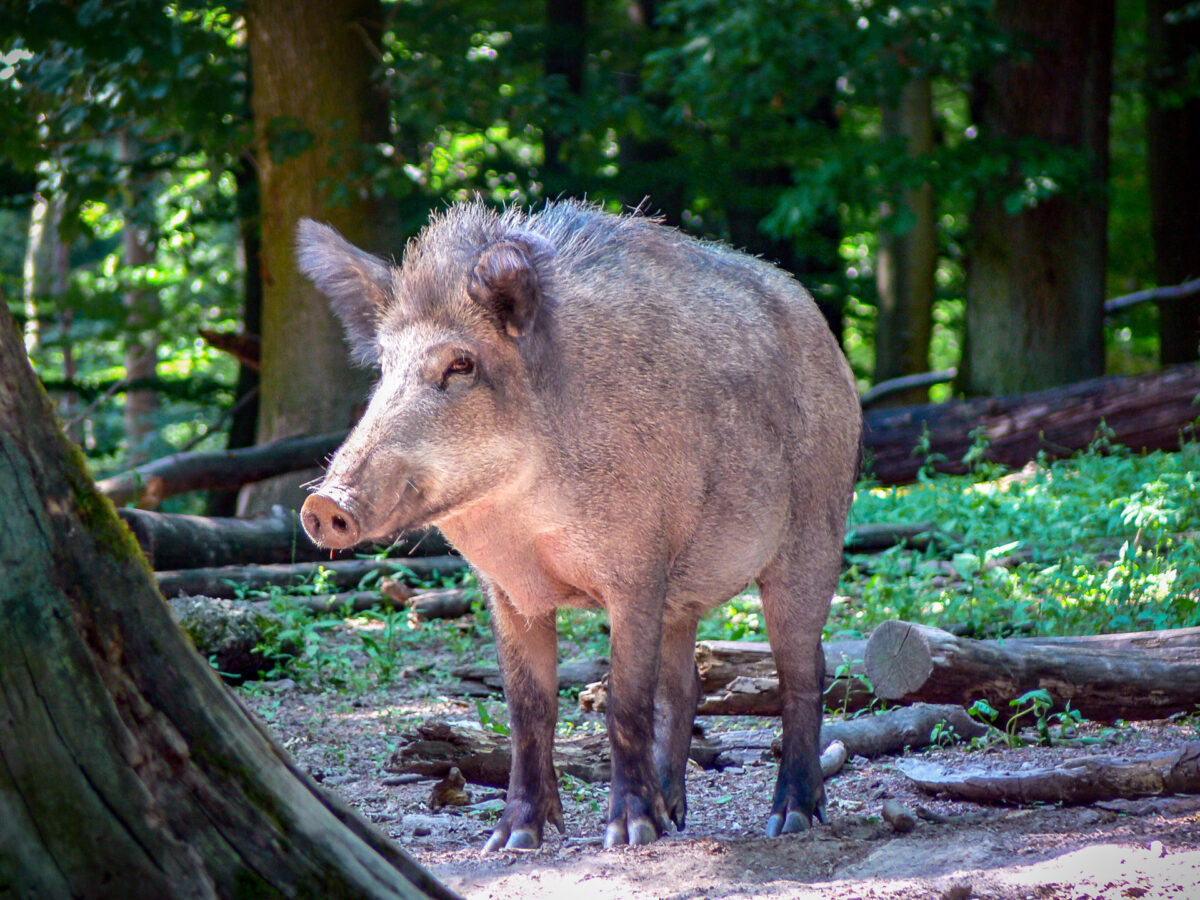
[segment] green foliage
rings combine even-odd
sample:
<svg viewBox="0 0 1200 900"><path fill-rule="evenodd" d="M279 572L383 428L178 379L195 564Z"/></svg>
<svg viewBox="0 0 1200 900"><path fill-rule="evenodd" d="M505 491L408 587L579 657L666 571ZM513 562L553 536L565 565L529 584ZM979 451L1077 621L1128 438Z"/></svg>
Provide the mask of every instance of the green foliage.
<svg viewBox="0 0 1200 900"><path fill-rule="evenodd" d="M901 547L875 557L854 557L841 585L849 600L835 605L834 627L864 631L888 618L904 618L976 636L998 636L1007 633L1072 634L1200 625L1196 591L1200 580L1200 555L1188 535L1200 520L1200 493L1194 472L1200 448L1190 442L1178 453L1129 454L1100 442L1091 450L1072 459L1031 465L1019 473L998 477L995 471L984 471L985 481L969 476L940 476L914 486L887 489L860 487L852 514L853 522L935 521L943 530L962 535L964 545L948 563Z"/></svg>

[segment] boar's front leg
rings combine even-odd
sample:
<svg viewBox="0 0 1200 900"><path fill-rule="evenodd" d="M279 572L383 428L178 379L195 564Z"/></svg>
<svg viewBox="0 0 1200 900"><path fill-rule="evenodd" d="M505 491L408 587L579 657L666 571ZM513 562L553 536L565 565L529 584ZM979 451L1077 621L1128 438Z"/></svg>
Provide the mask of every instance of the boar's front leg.
<svg viewBox="0 0 1200 900"><path fill-rule="evenodd" d="M609 604L611 628L611 669L607 725L612 754L612 777L605 846L649 844L668 829L665 803L653 762L654 702L658 681L664 606L660 593L657 603L644 598L628 598Z"/></svg>
<svg viewBox="0 0 1200 900"><path fill-rule="evenodd" d="M485 852L503 848L532 849L541 845L545 821L551 821L561 833L564 829L562 809L552 758L558 690L556 617L553 611L528 619L515 609L507 595L494 585L485 583L510 720L512 744L512 761L506 806L496 827L484 848Z"/></svg>

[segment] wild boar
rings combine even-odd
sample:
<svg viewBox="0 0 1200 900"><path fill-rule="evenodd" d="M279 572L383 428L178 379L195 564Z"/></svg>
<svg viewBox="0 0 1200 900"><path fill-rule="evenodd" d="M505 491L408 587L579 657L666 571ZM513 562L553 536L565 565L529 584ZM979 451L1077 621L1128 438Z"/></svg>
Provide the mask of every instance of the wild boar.
<svg viewBox="0 0 1200 900"><path fill-rule="evenodd" d="M551 755L557 709L557 608L603 607L611 622L611 676L608 724L613 763L605 845L648 843L686 819L685 770L699 688L693 645L701 615L756 582L783 692L783 753L767 825L768 834L800 831L823 814L824 791L817 749L824 670L820 639L838 577L844 532L858 466L862 414L850 368L809 294L788 273L719 244L700 242L642 215L613 216L585 203L566 200L533 212L463 203L434 216L396 267L355 248L326 226L304 220L298 234L298 266L332 302L359 360L382 370L366 410L302 509L302 523L314 542L337 549L435 524L475 569L487 598L510 712L513 762L507 805L485 849L539 847L547 819L563 830L562 812Z"/></svg>

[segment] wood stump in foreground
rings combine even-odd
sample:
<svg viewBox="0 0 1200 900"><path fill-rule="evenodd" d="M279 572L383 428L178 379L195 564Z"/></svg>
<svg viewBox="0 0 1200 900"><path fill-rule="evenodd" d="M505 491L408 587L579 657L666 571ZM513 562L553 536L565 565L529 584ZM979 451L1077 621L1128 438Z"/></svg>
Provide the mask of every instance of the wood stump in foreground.
<svg viewBox="0 0 1200 900"><path fill-rule="evenodd" d="M345 805L304 775L281 747L254 722L187 643L173 622L135 543L86 475L79 453L64 440L32 372L8 310L0 304L0 507L7 517L0 561L0 896L44 900L60 898L210 898L243 897L447 898L455 896Z"/></svg>

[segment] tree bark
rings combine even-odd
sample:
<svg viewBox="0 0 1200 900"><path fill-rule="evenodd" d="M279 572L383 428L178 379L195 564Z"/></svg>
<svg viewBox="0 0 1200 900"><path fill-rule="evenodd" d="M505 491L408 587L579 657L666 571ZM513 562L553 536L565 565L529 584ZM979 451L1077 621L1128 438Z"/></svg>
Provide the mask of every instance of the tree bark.
<svg viewBox="0 0 1200 900"><path fill-rule="evenodd" d="M262 315L258 442L263 443L298 434L349 428L365 399L370 380L367 371L351 366L342 333L325 300L296 269L293 258L296 222L304 215L329 223L355 244L383 250L382 216L361 166L366 147L387 140L386 106L371 80L377 57L383 16L380 0L331 0L323 3L252 0L245 9L251 69L252 105L261 212ZM264 513L276 504L298 509L305 496L299 486L307 477L292 475L246 488L240 500L239 514Z"/></svg>
<svg viewBox="0 0 1200 900"><path fill-rule="evenodd" d="M436 557L413 557L389 560L360 559L331 561L320 563L233 566L164 571L153 573L160 592L167 597L199 595L229 599L251 591L264 591L276 586L286 589L314 580L319 567L330 586L338 590L353 590L364 576L376 571L394 576L400 568L424 577L461 573L468 565L460 557L440 556Z"/></svg>
<svg viewBox="0 0 1200 900"><path fill-rule="evenodd" d="M994 13L998 24L1027 45L1029 55L1013 54L980 83L976 99L981 139L1011 142L1033 142L1078 154L1086 172L1069 191L1027 204L1015 214L1006 209L1004 193L1028 192L1025 176L1014 167L1000 189L982 191L971 217L967 273L966 347L960 372L961 388L969 395L996 395L1035 390L1099 376L1104 373L1103 314L1106 255L1108 123L1114 19L1114 0L997 0Z"/></svg>
<svg viewBox="0 0 1200 900"><path fill-rule="evenodd" d="M1036 803L1086 804L1108 799L1179 793L1200 793L1200 743L1190 742L1170 752L1131 758L1096 756L1069 760L1050 768L1005 772L953 769L915 759L897 761L897 768L920 788L930 793L976 802L1029 805Z"/></svg>
<svg viewBox="0 0 1200 900"><path fill-rule="evenodd" d="M891 216L880 232L876 268L879 310L875 339L875 384L928 371L937 257L936 203L931 184L927 182L904 191L899 212ZM897 102L883 104L882 135L885 140L903 142L908 156L916 162L933 154L934 135L931 79L926 75L911 78L902 88ZM890 395L880 405L899 406L928 401L928 389L918 385Z"/></svg>
<svg viewBox="0 0 1200 900"><path fill-rule="evenodd" d="M1200 366L1192 365L1140 376L1099 378L1060 388L999 398L984 398L893 410L870 410L865 416L864 443L869 459L865 470L884 485L912 482L926 460L913 452L927 434L929 452L945 457L932 465L937 471L955 473L968 471L962 459L974 441L973 430L990 443L984 458L1015 468L1044 454L1049 458L1065 457L1091 446L1102 423L1112 432L1111 441L1134 450L1178 450L1182 435L1189 433L1198 411L1193 401L1200 391Z"/></svg>
<svg viewBox="0 0 1200 900"><path fill-rule="evenodd" d="M1197 212L1200 208L1200 167L1184 161L1200 159L1200 99L1189 67L1200 44L1200 20L1194 16L1175 18L1171 14L1183 14L1191 0L1147 0L1147 160L1156 281L1162 286L1200 277L1200 229L1197 225ZM1200 360L1200 294L1189 298L1159 304L1160 361L1163 366Z"/></svg>
<svg viewBox="0 0 1200 900"><path fill-rule="evenodd" d="M7 518L0 549L0 756L0 882L9 896L42 900L73 898L362 897L449 897L454 896L350 809L317 786L226 690L173 623L135 544L86 475L80 453L62 437L30 367L9 312L0 304L0 504Z"/></svg>
<svg viewBox="0 0 1200 900"><path fill-rule="evenodd" d="M281 510L279 515L246 519L167 514L133 509L120 509L119 514L132 531L153 569L157 571L254 564L270 564L352 558L355 551L333 552L314 545L304 532L295 513ZM445 555L451 551L440 531L429 530L408 533L388 550L396 557L418 552L423 556Z"/></svg>
<svg viewBox="0 0 1200 900"><path fill-rule="evenodd" d="M1067 643L1068 638L1040 644L1037 639L986 641L958 638L940 629L893 620L878 626L868 641L864 657L867 674L877 695L889 701L908 703L916 701L968 705L982 698L998 711L1003 722L1017 713L1008 703L1032 690L1045 689L1058 710L1068 705L1090 719L1098 721L1154 719L1192 710L1200 700L1200 663L1194 643L1196 629L1187 629L1180 645L1154 648L1115 636Z"/></svg>

